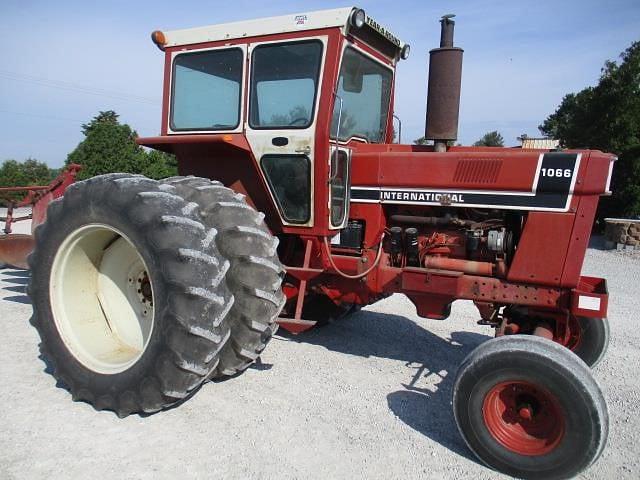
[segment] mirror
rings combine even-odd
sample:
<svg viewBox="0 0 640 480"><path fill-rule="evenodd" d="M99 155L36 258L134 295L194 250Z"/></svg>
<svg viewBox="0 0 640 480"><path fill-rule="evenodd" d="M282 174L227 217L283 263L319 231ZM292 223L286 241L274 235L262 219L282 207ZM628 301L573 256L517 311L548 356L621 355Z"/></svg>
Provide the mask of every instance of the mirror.
<svg viewBox="0 0 640 480"><path fill-rule="evenodd" d="M363 78L364 76L360 68L355 68L346 72L346 73L343 77L343 84L342 86L344 91L352 93L361 93L363 88Z"/></svg>

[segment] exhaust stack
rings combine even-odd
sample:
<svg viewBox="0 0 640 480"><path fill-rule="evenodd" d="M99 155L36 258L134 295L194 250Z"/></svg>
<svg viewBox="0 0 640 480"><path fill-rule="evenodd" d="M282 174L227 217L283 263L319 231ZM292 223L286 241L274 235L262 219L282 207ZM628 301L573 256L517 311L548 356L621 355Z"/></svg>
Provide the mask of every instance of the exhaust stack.
<svg viewBox="0 0 640 480"><path fill-rule="evenodd" d="M441 25L441 32L440 47L430 51L425 139L434 141L434 151L442 152L446 151L448 141L457 140L461 82L463 49L453 46L454 30L455 23L452 19L455 15L444 15L440 21Z"/></svg>

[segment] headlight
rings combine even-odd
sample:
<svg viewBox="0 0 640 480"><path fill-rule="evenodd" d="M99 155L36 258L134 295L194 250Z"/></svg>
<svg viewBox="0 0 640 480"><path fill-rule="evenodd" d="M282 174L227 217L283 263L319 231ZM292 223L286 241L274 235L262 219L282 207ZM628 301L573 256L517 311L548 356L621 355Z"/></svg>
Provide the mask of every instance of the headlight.
<svg viewBox="0 0 640 480"><path fill-rule="evenodd" d="M402 49L400 53L400 55L401 59L405 60L409 57L410 51L410 46L409 44L405 44Z"/></svg>
<svg viewBox="0 0 640 480"><path fill-rule="evenodd" d="M352 13L350 17L350 24L355 27L359 28L363 27L365 23L366 17L365 11L362 9L355 9Z"/></svg>

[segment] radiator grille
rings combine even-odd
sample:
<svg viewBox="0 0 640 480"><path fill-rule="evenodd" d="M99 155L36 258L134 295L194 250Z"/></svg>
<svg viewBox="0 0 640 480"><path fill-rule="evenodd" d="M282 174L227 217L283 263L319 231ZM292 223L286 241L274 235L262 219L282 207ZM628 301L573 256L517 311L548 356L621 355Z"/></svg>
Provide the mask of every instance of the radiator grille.
<svg viewBox="0 0 640 480"><path fill-rule="evenodd" d="M497 182L498 176L502 166L502 160L489 160L476 159L472 160L459 160L454 175L454 182L463 184L474 183L487 184Z"/></svg>

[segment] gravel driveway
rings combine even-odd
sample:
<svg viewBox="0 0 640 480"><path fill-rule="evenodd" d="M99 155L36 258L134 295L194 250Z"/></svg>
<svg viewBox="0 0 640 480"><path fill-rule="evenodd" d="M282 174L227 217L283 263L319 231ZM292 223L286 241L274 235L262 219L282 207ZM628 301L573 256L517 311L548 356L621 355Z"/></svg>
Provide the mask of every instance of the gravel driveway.
<svg viewBox="0 0 640 480"><path fill-rule="evenodd" d="M28 323L32 308L24 290L29 274L23 270L0 269L0 318L4 337L0 351L0 479L37 478L223 478L227 479L268 478L368 479L443 478L504 478L479 464L464 444L455 427L450 405L451 389L457 366L464 356L492 334L491 328L476 326L477 315L471 302L457 302L448 321L421 320L406 297L395 295L335 324L294 337L281 331L263 355L262 362L235 379L205 385L192 399L177 408L147 417L133 416L120 420L111 412L96 412L88 404L72 402L69 393L56 385L39 356L37 332ZM640 419L636 409L640 403L638 307L640 303L640 252L633 254L589 249L583 273L606 277L609 281L612 336L609 354L595 372L609 404L611 430L608 445L598 463L584 474L582 478L640 478Z"/></svg>

